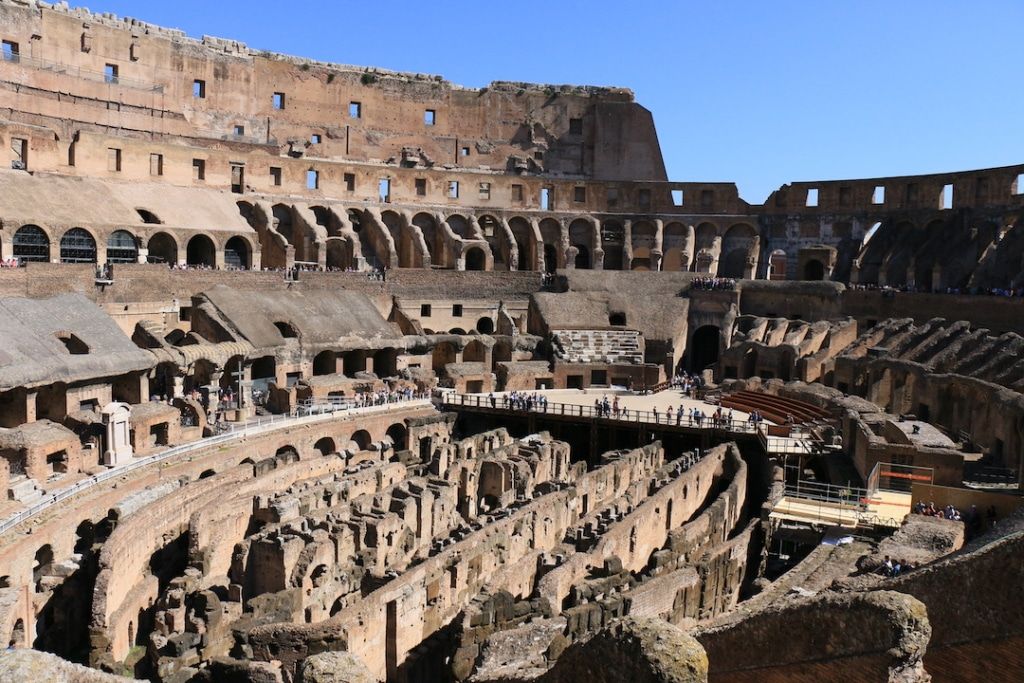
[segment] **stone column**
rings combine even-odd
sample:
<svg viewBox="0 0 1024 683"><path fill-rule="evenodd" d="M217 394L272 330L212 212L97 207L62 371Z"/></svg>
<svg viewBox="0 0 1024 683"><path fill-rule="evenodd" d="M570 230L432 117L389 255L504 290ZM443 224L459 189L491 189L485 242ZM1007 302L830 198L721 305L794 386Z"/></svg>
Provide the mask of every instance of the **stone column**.
<svg viewBox="0 0 1024 683"><path fill-rule="evenodd" d="M654 219L655 231L655 236L650 258L652 271L660 271L663 257L663 239L664 223L662 219Z"/></svg>
<svg viewBox="0 0 1024 683"><path fill-rule="evenodd" d="M623 222L623 270L631 270L633 254L632 247L632 223L631 219L625 219Z"/></svg>

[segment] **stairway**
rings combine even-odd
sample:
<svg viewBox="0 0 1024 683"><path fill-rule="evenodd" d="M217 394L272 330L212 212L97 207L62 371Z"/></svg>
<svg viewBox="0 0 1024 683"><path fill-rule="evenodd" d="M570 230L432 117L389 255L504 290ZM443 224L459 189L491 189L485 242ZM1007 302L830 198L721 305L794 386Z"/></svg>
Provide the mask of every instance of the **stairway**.
<svg viewBox="0 0 1024 683"><path fill-rule="evenodd" d="M643 354L639 332L632 330L560 330L552 332L557 356L569 362L578 363L612 363L643 364Z"/></svg>
<svg viewBox="0 0 1024 683"><path fill-rule="evenodd" d="M35 480L31 479L24 475L19 475L11 479L9 483L8 496L8 500L14 500L28 506L30 506L43 498L45 494L37 485Z"/></svg>

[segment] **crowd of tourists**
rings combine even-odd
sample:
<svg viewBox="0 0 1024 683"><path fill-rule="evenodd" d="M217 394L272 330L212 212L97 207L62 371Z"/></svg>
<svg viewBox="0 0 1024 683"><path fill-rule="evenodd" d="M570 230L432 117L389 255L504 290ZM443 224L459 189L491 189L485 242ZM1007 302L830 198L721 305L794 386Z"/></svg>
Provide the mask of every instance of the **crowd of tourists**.
<svg viewBox="0 0 1024 683"><path fill-rule="evenodd" d="M974 287L951 287L935 289L930 287L905 285L895 286L884 286L870 283L864 284L847 284L848 289L856 291L879 291L884 294L907 293L923 293L978 296L994 296L1012 298L1024 297L1024 288Z"/></svg>
<svg viewBox="0 0 1024 683"><path fill-rule="evenodd" d="M535 392L532 393L513 391L502 395L501 400L503 408L507 409L531 411L536 410L543 412L547 411L548 403L548 399L544 396ZM497 408L498 400L492 392L488 396L489 405L493 408Z"/></svg>
<svg viewBox="0 0 1024 683"><path fill-rule="evenodd" d="M736 285L736 280L732 278L714 277L701 277L691 280L691 288L702 290L734 290Z"/></svg>
<svg viewBox="0 0 1024 683"><path fill-rule="evenodd" d="M687 397L695 397L697 390L703 387L705 383L702 377L695 374L691 375L685 371L680 371L675 374L670 382L672 388L680 389Z"/></svg>

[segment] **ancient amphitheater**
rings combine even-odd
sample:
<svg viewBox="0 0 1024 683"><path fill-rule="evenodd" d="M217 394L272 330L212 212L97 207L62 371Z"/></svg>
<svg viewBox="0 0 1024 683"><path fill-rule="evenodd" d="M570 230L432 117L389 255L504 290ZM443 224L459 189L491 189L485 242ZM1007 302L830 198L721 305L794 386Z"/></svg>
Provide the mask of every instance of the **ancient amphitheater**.
<svg viewBox="0 0 1024 683"><path fill-rule="evenodd" d="M316 62L37 0L0 1L0 492L0 680L308 683L465 681L958 682L1024 681L1024 299L1024 165L930 175L784 184L759 205L740 199L735 184L668 181L651 114L626 89L497 82L477 91L432 76Z"/></svg>

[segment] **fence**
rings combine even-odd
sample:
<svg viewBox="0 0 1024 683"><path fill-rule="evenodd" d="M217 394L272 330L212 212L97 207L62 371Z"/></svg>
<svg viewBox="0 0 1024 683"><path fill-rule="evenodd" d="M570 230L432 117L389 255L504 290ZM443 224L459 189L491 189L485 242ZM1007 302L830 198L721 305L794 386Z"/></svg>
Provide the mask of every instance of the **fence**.
<svg viewBox="0 0 1024 683"><path fill-rule="evenodd" d="M52 506L103 483L148 466L234 440L283 428L319 422L335 417L338 412L343 411L353 415L371 414L385 412L394 407L408 408L432 406L428 399L416 398L360 408L346 407L323 413L304 415L271 415L241 424L221 423L230 425L220 433L189 444L173 447L158 454L135 460L124 466L114 468L80 481L69 487L48 496L42 501L0 522L0 535Z"/></svg>
<svg viewBox="0 0 1024 683"><path fill-rule="evenodd" d="M453 392L446 392L440 399L442 405L484 408L521 413L531 413L545 415L591 418L658 426L678 426L705 429L719 430L743 434L757 434L757 427L755 423L744 420L713 419L712 417L694 418L685 412L681 415L664 411L646 411L625 409L613 410L598 409L597 406L560 403L534 402L524 405L518 401L513 401L506 395L492 397L480 394L457 394Z"/></svg>

